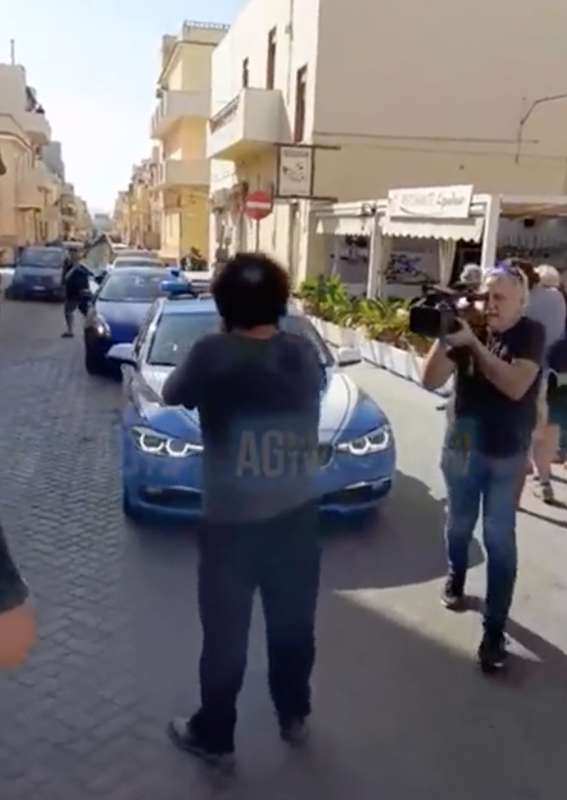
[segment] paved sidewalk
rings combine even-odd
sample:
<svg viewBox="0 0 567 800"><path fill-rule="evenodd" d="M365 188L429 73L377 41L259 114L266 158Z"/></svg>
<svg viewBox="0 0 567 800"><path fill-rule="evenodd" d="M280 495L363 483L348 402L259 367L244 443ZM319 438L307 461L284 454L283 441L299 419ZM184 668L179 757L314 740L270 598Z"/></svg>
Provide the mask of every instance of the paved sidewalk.
<svg viewBox="0 0 567 800"><path fill-rule="evenodd" d="M391 414L400 447L400 471L394 493L371 528L347 531L339 526L325 532L325 560L320 609L313 744L303 753L290 752L279 740L268 698L262 617L256 614L238 732L239 773L232 783L219 785L205 770L171 748L163 730L171 714L192 710L197 698L197 664L200 642L195 593L196 549L191 530L139 530L124 520L121 512L118 427L121 392L118 384L88 377L83 370L81 341L61 341L62 315L59 306L3 303L0 320L0 513L12 546L34 590L40 618L40 643L27 667L13 676L0 678L0 800L187 800L219 796L237 800L414 800L479 800L563 800L567 783L565 740L567 697L567 512L530 501L520 523L521 574L511 628L514 656L510 680L485 680L472 661L481 630L478 610L454 617L442 610L437 598L445 568L442 543L443 489L436 465L443 417L435 408L439 400L380 371L361 366L352 372ZM471 592L481 597L485 564L478 545L472 552Z"/></svg>

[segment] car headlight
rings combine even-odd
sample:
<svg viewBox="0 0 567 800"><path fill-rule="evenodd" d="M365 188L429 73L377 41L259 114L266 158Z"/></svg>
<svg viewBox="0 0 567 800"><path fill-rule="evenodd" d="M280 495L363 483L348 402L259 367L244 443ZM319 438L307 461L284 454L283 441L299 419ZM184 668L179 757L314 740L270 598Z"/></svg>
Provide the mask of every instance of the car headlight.
<svg viewBox="0 0 567 800"><path fill-rule="evenodd" d="M185 458L203 453L203 446L192 444L163 434L144 427L134 427L132 430L134 441L138 449L146 454L177 458Z"/></svg>
<svg viewBox="0 0 567 800"><path fill-rule="evenodd" d="M109 325L107 321L100 315L96 315L93 320L92 326L96 334L101 337L111 337L111 330Z"/></svg>
<svg viewBox="0 0 567 800"><path fill-rule="evenodd" d="M337 447L338 452L348 453L354 456L365 456L381 452L389 448L392 438L391 430L389 425L384 425L379 428L363 436L357 438L349 442L339 444Z"/></svg>

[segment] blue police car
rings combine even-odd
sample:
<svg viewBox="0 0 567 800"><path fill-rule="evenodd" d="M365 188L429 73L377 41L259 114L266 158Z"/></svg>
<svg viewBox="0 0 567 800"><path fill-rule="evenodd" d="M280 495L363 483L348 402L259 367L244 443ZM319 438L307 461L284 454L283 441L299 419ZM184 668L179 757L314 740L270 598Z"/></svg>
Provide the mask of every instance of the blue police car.
<svg viewBox="0 0 567 800"><path fill-rule="evenodd" d="M125 267L119 270L114 270L105 277L100 288L94 297L85 321L84 337L85 351L85 365L88 372L92 374L106 373L111 366L105 357L114 344L133 342L145 317L156 298L163 294L162 284L168 273L162 268L135 267L131 268Z"/></svg>
<svg viewBox="0 0 567 800"><path fill-rule="evenodd" d="M181 295L158 299L147 316L134 345L124 344L112 348L108 357L123 365L127 402L123 415L123 498L125 514L134 518L155 514L186 519L199 518L202 513L202 444L198 412L164 405L161 394L165 379L200 337L220 330L220 318L213 301L206 297L191 299ZM280 324L283 329L305 336L317 350L325 379L321 399L319 465L316 479L321 510L343 513L371 511L391 489L396 459L394 437L388 419L376 403L355 384L342 368L361 359L356 351L346 348L333 355L308 318L291 308Z"/></svg>

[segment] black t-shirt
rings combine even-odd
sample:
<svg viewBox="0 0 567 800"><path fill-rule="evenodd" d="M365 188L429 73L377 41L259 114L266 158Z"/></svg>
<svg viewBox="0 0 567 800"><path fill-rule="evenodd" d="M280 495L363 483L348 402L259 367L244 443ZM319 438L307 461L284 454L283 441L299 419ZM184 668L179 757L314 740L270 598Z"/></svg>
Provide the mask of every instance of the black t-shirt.
<svg viewBox="0 0 567 800"><path fill-rule="evenodd" d="M84 265L79 263L74 265L69 260L64 267L63 274L63 280L67 299L79 299L83 293L89 289L89 273L87 269Z"/></svg>
<svg viewBox="0 0 567 800"><path fill-rule="evenodd" d="M166 403L198 409L204 447L205 513L210 520L223 523L269 519L313 500L315 496L314 477L317 470L318 431L323 370L314 346L301 336L281 332L266 341L231 333L207 336L196 343L185 360L171 375L164 386L163 396Z"/></svg>
<svg viewBox="0 0 567 800"><path fill-rule="evenodd" d="M529 449L531 436L537 420L537 401L540 382L539 376L520 400L513 400L496 388L481 372L468 350L460 348L450 351L449 355L457 365L454 396L448 410L449 423L446 442L448 447L460 447L465 441L491 457L505 457L516 455ZM538 365L542 364L544 354L545 332L541 324L523 317L515 326L501 334L490 333L486 347L489 351L508 363L518 359L532 361Z"/></svg>
<svg viewBox="0 0 567 800"><path fill-rule="evenodd" d="M0 613L12 610L23 604L27 597L28 593L26 586L19 573L10 555L1 527L0 528Z"/></svg>

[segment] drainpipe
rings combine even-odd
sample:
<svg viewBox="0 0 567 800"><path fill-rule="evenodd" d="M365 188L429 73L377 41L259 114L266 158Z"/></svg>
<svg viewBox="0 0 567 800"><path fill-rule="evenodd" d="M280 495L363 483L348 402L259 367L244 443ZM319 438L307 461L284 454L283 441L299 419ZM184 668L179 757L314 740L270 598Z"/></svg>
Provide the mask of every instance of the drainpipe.
<svg viewBox="0 0 567 800"><path fill-rule="evenodd" d="M291 103L292 77L293 51L294 37L294 24L295 0L290 0L289 5L289 20L286 28L286 32L289 38L288 57L287 93L287 99L286 97L288 108Z"/></svg>

